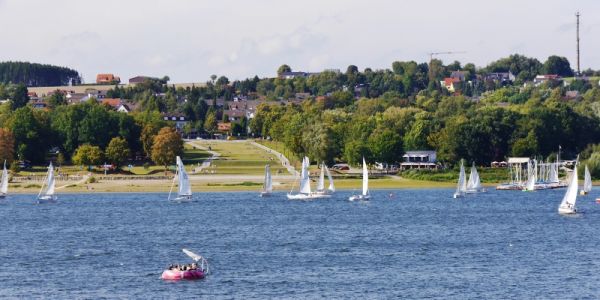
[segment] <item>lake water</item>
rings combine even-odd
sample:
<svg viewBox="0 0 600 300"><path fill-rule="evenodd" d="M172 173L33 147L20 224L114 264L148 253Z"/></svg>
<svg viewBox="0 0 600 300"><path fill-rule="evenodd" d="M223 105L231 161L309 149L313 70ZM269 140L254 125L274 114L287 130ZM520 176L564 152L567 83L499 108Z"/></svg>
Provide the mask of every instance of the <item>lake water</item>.
<svg viewBox="0 0 600 300"><path fill-rule="evenodd" d="M167 203L165 194L110 194L60 195L58 204L36 205L33 195L13 195L0 205L0 298L224 298L247 299L283 298L401 298L486 299L529 298L560 299L600 297L600 206L594 202L600 191L578 199L577 207L584 212L574 218L557 215L557 208L565 190L532 192L494 191L457 200L451 198L453 189L422 190L374 191L371 203L352 203L345 201L351 192L342 190L333 199L308 202L288 201L283 193L263 200L254 193L204 193L195 195L196 202L179 204ZM191 262L180 250L185 247L204 255L211 264L212 274L203 281L165 282L159 278L164 267L171 263L187 263Z"/></svg>

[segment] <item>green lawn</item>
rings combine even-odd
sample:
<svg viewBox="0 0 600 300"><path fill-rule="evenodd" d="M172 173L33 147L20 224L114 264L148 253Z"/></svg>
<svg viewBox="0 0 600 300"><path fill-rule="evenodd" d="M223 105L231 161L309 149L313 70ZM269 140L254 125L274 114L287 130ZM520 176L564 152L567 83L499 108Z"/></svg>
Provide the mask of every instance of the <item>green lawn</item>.
<svg viewBox="0 0 600 300"><path fill-rule="evenodd" d="M218 142L207 140L197 140L192 143L208 148L220 154L219 158L213 161L209 170L211 173L220 174L242 174L255 175L264 173L264 168L267 163L271 163L271 169L274 174L284 174L288 172L281 164L277 156L253 145L248 141L238 141Z"/></svg>

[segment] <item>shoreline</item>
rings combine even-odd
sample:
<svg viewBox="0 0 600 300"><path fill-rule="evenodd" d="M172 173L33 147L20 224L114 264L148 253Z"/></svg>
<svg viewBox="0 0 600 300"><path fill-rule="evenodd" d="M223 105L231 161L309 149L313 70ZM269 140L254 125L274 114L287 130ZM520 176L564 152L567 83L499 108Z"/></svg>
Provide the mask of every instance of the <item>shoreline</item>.
<svg viewBox="0 0 600 300"><path fill-rule="evenodd" d="M71 181L57 181L56 194L81 193L85 194L92 193L168 193L172 186L173 180L140 180L134 179L130 180L101 180L95 183L86 183ZM201 176L190 176L193 193L212 192L259 192L262 187L262 176L224 175L205 175ZM421 189L455 188L456 183L450 182L420 181L392 176L369 180L369 190ZM9 194L37 194L41 187L42 182L29 180L9 184ZM274 192L288 192L294 188L298 188L296 177L289 175L273 176ZM334 182L337 191L349 191L358 190L361 186L362 179L339 179ZM495 188L496 183L483 184L487 188Z"/></svg>

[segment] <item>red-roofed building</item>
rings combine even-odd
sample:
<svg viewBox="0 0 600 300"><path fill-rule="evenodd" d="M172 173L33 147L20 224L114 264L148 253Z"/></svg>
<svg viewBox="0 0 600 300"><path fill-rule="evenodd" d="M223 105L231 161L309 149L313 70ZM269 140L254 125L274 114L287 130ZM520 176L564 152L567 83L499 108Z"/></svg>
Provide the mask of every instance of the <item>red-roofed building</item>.
<svg viewBox="0 0 600 300"><path fill-rule="evenodd" d="M111 84L120 83L120 77L116 76L115 76L112 74L98 74L96 79L96 83L99 84Z"/></svg>
<svg viewBox="0 0 600 300"><path fill-rule="evenodd" d="M102 104L107 105L113 108L113 109L117 109L122 104L120 98L105 98L101 100L101 102Z"/></svg>
<svg viewBox="0 0 600 300"><path fill-rule="evenodd" d="M448 78L444 78L444 80L439 83L450 92L453 93L456 91L456 84L460 83L461 82L460 78L452 77L446 77Z"/></svg>

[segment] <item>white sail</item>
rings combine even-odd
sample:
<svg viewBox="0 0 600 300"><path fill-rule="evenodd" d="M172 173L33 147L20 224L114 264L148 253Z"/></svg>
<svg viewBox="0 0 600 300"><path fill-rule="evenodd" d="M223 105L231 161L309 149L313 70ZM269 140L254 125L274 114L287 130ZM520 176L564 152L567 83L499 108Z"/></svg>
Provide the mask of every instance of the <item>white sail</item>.
<svg viewBox="0 0 600 300"><path fill-rule="evenodd" d="M548 181L551 183L557 183L559 182L558 173L558 164L556 163L552 163L550 167L549 176L549 177Z"/></svg>
<svg viewBox="0 0 600 300"><path fill-rule="evenodd" d="M478 191L482 189L480 178L476 169L475 165L473 164L470 172L469 179L467 185L467 190L472 191Z"/></svg>
<svg viewBox="0 0 600 300"><path fill-rule="evenodd" d="M178 195L181 196L188 196L192 195L190 181L189 183L189 178L187 172L185 171L185 167L180 157L178 155L176 158L176 162L178 170L178 176L179 184Z"/></svg>
<svg viewBox="0 0 600 300"><path fill-rule="evenodd" d="M330 172L328 168L324 165L324 168L328 178L329 182L328 190L333 193L334 191L335 193L335 188L333 180Z"/></svg>
<svg viewBox="0 0 600 300"><path fill-rule="evenodd" d="M47 196L51 196L55 194L55 184L54 169L52 164L51 162L48 170L47 181L47 188L45 194Z"/></svg>
<svg viewBox="0 0 600 300"><path fill-rule="evenodd" d="M577 169L576 165L571 175L571 179L566 192L560 205L558 209L559 213L575 213L575 205L577 198L578 182Z"/></svg>
<svg viewBox="0 0 600 300"><path fill-rule="evenodd" d="M585 167L584 181L583 190L585 193L589 193L592 189L592 182L590 173L587 164Z"/></svg>
<svg viewBox="0 0 600 300"><path fill-rule="evenodd" d="M187 249L182 249L183 252L195 261L200 261L202 258L203 257Z"/></svg>
<svg viewBox="0 0 600 300"><path fill-rule="evenodd" d="M272 191L272 178L270 169L270 165L267 164L265 167L265 175L263 187L263 192L271 193Z"/></svg>
<svg viewBox="0 0 600 300"><path fill-rule="evenodd" d="M528 179L525 186L525 190L528 191L534 191L535 187L536 180L536 176L533 165L529 162L528 163Z"/></svg>
<svg viewBox="0 0 600 300"><path fill-rule="evenodd" d="M304 157L302 167L300 183L300 191L298 192L305 194L311 194L310 181L308 168L310 164L308 157Z"/></svg>
<svg viewBox="0 0 600 300"><path fill-rule="evenodd" d="M455 196L459 196L464 194L466 191L467 186L466 185L465 176L466 178L464 166L462 161L461 159L461 164L460 169L458 182L457 187L457 189L455 193Z"/></svg>
<svg viewBox="0 0 600 300"><path fill-rule="evenodd" d="M324 167L325 169L324 162L321 166L321 170L319 178L316 189L318 191L324 191L325 189L325 172Z"/></svg>
<svg viewBox="0 0 600 300"><path fill-rule="evenodd" d="M6 195L8 192L8 173L6 167L6 160L4 163L4 167L2 172L0 186L0 194Z"/></svg>
<svg viewBox="0 0 600 300"><path fill-rule="evenodd" d="M364 157L363 158L363 178L362 195L364 196L368 195L368 171L366 163Z"/></svg>

